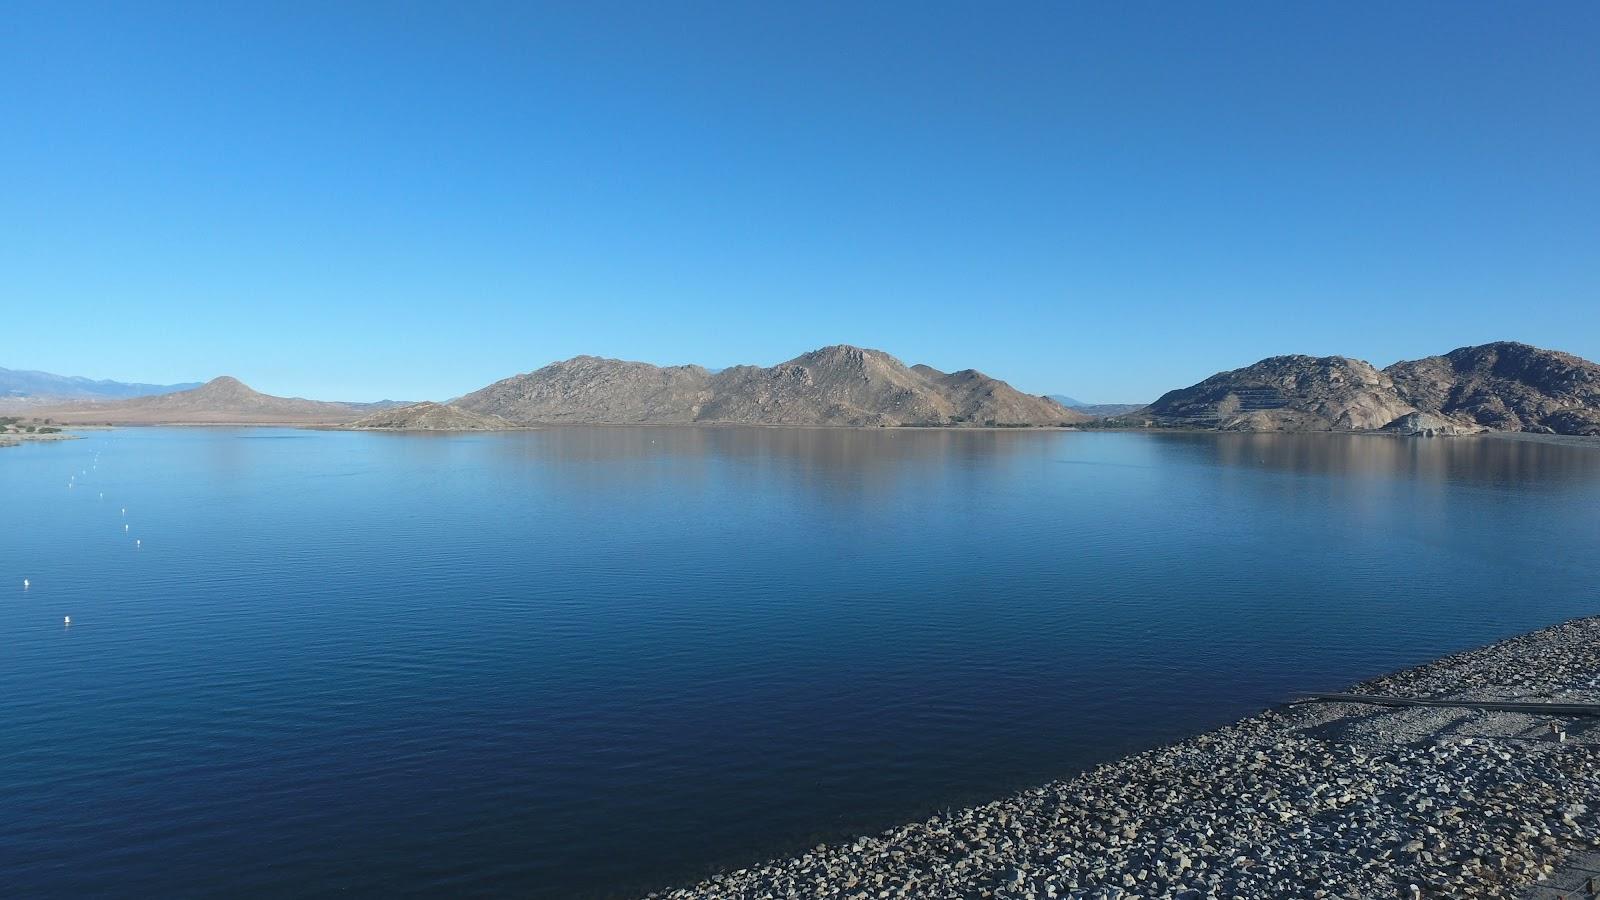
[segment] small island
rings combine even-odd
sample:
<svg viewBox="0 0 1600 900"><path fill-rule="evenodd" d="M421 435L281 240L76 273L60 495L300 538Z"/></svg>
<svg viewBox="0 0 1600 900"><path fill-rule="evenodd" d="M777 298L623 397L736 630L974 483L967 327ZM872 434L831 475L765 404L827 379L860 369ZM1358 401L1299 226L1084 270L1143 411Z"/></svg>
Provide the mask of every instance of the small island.
<svg viewBox="0 0 1600 900"><path fill-rule="evenodd" d="M28 419L18 416L0 416L0 447L16 446L24 441L49 441L74 439L78 436L66 432L60 427L53 424L51 419Z"/></svg>

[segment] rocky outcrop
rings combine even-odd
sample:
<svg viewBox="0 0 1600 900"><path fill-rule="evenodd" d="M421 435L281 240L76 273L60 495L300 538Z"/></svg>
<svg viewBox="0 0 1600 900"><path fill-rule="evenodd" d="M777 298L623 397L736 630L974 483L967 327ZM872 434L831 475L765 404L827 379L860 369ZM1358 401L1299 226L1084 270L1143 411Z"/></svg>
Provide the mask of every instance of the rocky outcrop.
<svg viewBox="0 0 1600 900"><path fill-rule="evenodd" d="M460 408L502 417L514 423L677 424L700 423L873 426L920 425L955 426L1012 425L1040 426L1069 424L1089 418L1045 398L1025 395L1003 382L973 370L947 374L925 366L909 367L883 351L840 345L820 349L771 367L733 366L713 374L698 366L659 367L642 363L581 356L501 381L456 400Z"/></svg>
<svg viewBox="0 0 1600 900"><path fill-rule="evenodd" d="M1346 431L1378 429L1415 409L1399 396L1391 379L1367 362L1341 357L1315 357L1296 355L1269 358L1247 367L1217 374L1193 386L1169 392L1139 413L1164 424L1184 424L1226 430L1255 431Z"/></svg>
<svg viewBox="0 0 1600 900"><path fill-rule="evenodd" d="M1455 436L1482 433L1489 429L1471 422L1465 422L1435 413L1413 412L1385 425L1383 431L1403 436L1424 437Z"/></svg>
<svg viewBox="0 0 1600 900"><path fill-rule="evenodd" d="M1403 399L1415 407L1475 422L1491 430L1590 435L1600 434L1600 365L1569 354L1512 342L1502 342L1458 349L1445 355L1398 363L1384 370Z"/></svg>
<svg viewBox="0 0 1600 900"><path fill-rule="evenodd" d="M348 430L432 431L499 431L518 427L500 417L473 412L448 404L423 402L405 406L380 410L339 427Z"/></svg>
<svg viewBox="0 0 1600 900"><path fill-rule="evenodd" d="M1554 434L1580 436L1600 436L1600 410L1586 409L1565 409L1547 416L1540 425Z"/></svg>

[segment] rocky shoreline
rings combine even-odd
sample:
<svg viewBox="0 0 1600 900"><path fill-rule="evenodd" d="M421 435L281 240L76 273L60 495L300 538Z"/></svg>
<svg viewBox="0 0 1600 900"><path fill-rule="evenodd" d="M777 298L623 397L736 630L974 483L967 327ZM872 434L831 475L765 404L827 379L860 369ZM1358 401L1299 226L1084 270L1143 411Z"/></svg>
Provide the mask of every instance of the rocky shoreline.
<svg viewBox="0 0 1600 900"><path fill-rule="evenodd" d="M781 898L1450 897L1587 897L1600 846L1600 719L1459 708L1388 708L1359 703L1317 703L1285 707L989 804L708 879L697 886L651 894L650 898ZM1600 617L1576 620L1362 683L1350 692L1430 699L1600 703Z"/></svg>

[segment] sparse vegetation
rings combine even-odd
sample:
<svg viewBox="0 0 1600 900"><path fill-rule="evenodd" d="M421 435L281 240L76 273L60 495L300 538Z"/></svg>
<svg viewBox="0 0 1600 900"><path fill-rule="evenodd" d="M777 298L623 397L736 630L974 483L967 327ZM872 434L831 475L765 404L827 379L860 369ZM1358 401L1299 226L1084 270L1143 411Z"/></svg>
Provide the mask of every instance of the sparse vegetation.
<svg viewBox="0 0 1600 900"><path fill-rule="evenodd" d="M63 428L37 424L38 418L25 422L22 416L0 416L0 446L14 446L26 438L60 434Z"/></svg>

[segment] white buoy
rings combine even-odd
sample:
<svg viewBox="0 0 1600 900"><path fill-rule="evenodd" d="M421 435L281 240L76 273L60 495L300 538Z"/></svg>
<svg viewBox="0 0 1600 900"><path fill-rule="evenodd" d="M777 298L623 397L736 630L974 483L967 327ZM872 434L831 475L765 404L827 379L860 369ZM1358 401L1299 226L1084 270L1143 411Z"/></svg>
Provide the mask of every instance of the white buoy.
<svg viewBox="0 0 1600 900"><path fill-rule="evenodd" d="M30 586L30 581L26 577L23 581L23 586L26 591Z"/></svg>
<svg viewBox="0 0 1600 900"><path fill-rule="evenodd" d="M126 515L126 508L122 508L121 511L121 515L124 516Z"/></svg>
<svg viewBox="0 0 1600 900"><path fill-rule="evenodd" d="M129 525L125 524L124 529L125 533L129 531Z"/></svg>
<svg viewBox="0 0 1600 900"><path fill-rule="evenodd" d="M64 616L64 625L70 626L71 622L70 616Z"/></svg>
<svg viewBox="0 0 1600 900"><path fill-rule="evenodd" d="M136 539L136 548L140 546L142 542L138 539Z"/></svg>

